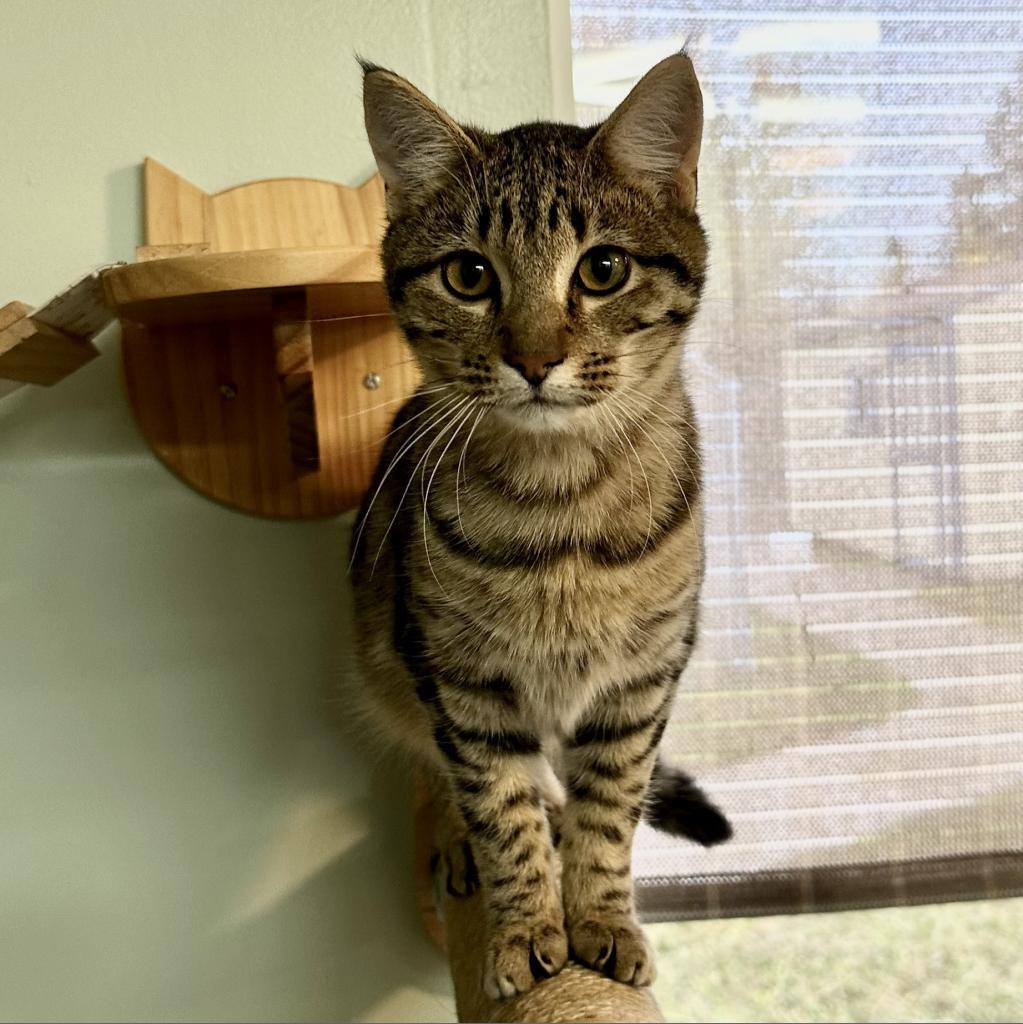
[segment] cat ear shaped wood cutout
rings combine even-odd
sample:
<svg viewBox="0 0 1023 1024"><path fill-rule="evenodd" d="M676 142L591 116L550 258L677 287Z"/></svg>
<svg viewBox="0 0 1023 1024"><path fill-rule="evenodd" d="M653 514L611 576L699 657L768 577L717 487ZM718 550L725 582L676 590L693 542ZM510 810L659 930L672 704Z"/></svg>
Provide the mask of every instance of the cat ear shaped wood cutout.
<svg viewBox="0 0 1023 1024"><path fill-rule="evenodd" d="M112 312L121 320L124 376L131 405L142 432L162 461L198 491L236 508L261 515L287 518L328 516L355 507L365 492L393 413L414 388L419 374L388 308L377 252L384 225L383 185L376 175L356 189L321 180L288 178L252 182L210 195L150 158L144 164L145 238L135 263L113 267L84 280L55 302L92 311L76 326L45 316L53 303L35 312L17 302L0 309L0 378L50 384L97 354L90 341Z"/></svg>

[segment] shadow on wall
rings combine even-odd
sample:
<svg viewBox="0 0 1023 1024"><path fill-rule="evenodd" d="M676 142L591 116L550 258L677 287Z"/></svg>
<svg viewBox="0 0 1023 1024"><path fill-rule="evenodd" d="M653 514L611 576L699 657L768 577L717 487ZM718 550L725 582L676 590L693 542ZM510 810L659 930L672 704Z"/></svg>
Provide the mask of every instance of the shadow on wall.
<svg viewBox="0 0 1023 1024"><path fill-rule="evenodd" d="M108 333L100 358L52 390L24 388L0 402L0 464L3 468L0 540L0 641L4 654L0 698L0 814L4 823L4 869L0 876L0 960L4 965L0 1016L13 1018L200 1019L436 1019L452 1013L445 963L422 936L412 891L410 816L406 786L392 766L373 766L334 726L329 700L348 659L347 547L350 518L304 523L262 521L227 510L193 493L156 461L134 427L120 383L117 347Z"/></svg>

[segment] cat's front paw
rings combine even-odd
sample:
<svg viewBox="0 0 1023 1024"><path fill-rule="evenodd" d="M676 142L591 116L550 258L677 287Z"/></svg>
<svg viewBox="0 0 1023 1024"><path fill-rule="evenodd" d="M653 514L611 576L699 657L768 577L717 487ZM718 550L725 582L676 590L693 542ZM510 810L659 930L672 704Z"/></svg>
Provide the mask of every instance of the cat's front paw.
<svg viewBox="0 0 1023 1024"><path fill-rule="evenodd" d="M552 915L525 919L501 925L495 929L489 941L484 970L484 990L489 997L495 999L506 998L528 991L537 981L557 974L567 961L568 943L561 917Z"/></svg>
<svg viewBox="0 0 1023 1024"><path fill-rule="evenodd" d="M657 974L652 951L637 921L630 915L615 915L603 916L597 913L584 916L568 926L572 952L581 963L618 981L640 987L650 985Z"/></svg>

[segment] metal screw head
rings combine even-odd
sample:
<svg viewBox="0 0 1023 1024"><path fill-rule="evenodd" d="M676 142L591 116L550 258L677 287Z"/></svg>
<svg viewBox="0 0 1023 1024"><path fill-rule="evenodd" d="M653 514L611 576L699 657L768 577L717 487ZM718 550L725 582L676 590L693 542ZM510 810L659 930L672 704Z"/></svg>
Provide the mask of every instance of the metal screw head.
<svg viewBox="0 0 1023 1024"><path fill-rule="evenodd" d="M381 378L376 372L368 372L363 381L364 387L370 390L375 390L379 388L381 384Z"/></svg>
<svg viewBox="0 0 1023 1024"><path fill-rule="evenodd" d="M220 394L224 399L231 400L237 397L237 389L232 383L222 383L218 389Z"/></svg>

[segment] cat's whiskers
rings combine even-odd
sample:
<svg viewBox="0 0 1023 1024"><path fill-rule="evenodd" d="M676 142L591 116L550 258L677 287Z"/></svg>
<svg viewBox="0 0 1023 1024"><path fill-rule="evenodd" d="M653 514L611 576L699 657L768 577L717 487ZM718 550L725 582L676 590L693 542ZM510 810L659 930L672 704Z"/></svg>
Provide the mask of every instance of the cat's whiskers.
<svg viewBox="0 0 1023 1024"><path fill-rule="evenodd" d="M627 419L631 423L648 439L669 470L681 492L684 494L684 488L674 468L666 456L658 440L658 429L654 424L644 420L644 416L653 415L663 426L665 431L673 441L680 438L688 443L687 439L682 436L680 432L672 429L670 424L641 406L636 402L630 400L631 396L619 394L612 401ZM678 452L687 471L693 472L683 452Z"/></svg>
<svg viewBox="0 0 1023 1024"><path fill-rule="evenodd" d="M619 358L624 358L629 356L650 354L655 353L665 353L669 351L675 343L674 340L661 345L651 345L644 348L629 348L619 353ZM681 349L679 349L679 354L681 358Z"/></svg>
<svg viewBox="0 0 1023 1024"><path fill-rule="evenodd" d="M443 412L440 416L429 422L418 434L412 443L416 443L429 432L431 427L436 426L436 434L426 452L410 473L405 488L396 504L394 513L382 537L372 564L370 575L371 580L387 539L399 514L420 466L437 442L451 426L461 409L471 400L470 396L465 396ZM397 457L392 463L392 467L397 462ZM407 445L403 452L409 450Z"/></svg>
<svg viewBox="0 0 1023 1024"><path fill-rule="evenodd" d="M601 416L607 418L608 427L615 436L618 448L624 456L629 473L630 486L629 488L630 498L634 498L635 494L635 484L631 461L621 436L613 421L609 416L607 407L600 404L592 406L593 410Z"/></svg>
<svg viewBox="0 0 1023 1024"><path fill-rule="evenodd" d="M407 401L408 395L402 395L360 410L347 414L339 418L342 422L394 404ZM449 389L454 386L454 382L431 388L423 389L417 389L415 393L424 395L432 394Z"/></svg>
<svg viewBox="0 0 1023 1024"><path fill-rule="evenodd" d="M474 423L470 430L463 448L456 468L455 483L455 493L456 517L460 531L464 539L468 540L462 521L460 507L459 479L462 473L467 452L474 433L481 420L488 411L488 406L480 410Z"/></svg>
<svg viewBox="0 0 1023 1024"><path fill-rule="evenodd" d="M427 486L425 480L425 473L430 469L428 458L434 447L438 442L443 434L439 434L428 446L423 459L423 471L421 475L420 498L425 505ZM477 400L471 396L467 396L469 399L469 409L463 409L463 412L471 412L474 405ZM445 447L439 459L434 465L434 473L447 448ZM418 463L416 469L420 468ZM457 418L461 421L461 416Z"/></svg>
<svg viewBox="0 0 1023 1024"><path fill-rule="evenodd" d="M627 373L620 373L620 378L638 385L634 389L635 394L645 402L657 406L678 419L680 423L688 429L695 432L697 427L684 413L682 408L668 406L638 386L646 382L646 378L638 375ZM684 438L692 451L699 459L699 454L689 441ZM656 417L670 429L670 424L661 417ZM604 393L609 395L614 393L609 391ZM651 410L650 415L656 415Z"/></svg>
<svg viewBox="0 0 1023 1024"><path fill-rule="evenodd" d="M624 425L622 425L623 434L627 443L634 454L644 479L648 500L648 522L646 535L641 553L645 553L652 535L654 512L652 492L649 479L642 461L632 442ZM608 411L609 415L614 415L609 408Z"/></svg>
<svg viewBox="0 0 1023 1024"><path fill-rule="evenodd" d="M620 436L628 446L636 460L644 479L648 500L648 520L647 531L642 550L644 553L651 539L654 515L652 492L648 476L636 449L628 435L627 429L617 418L609 407L605 407L603 411L612 423L618 425L614 428L617 435L620 427ZM630 469L630 485L632 480L631 473L631 463L626 459ZM634 496L634 486L632 492Z"/></svg>
<svg viewBox="0 0 1023 1024"><path fill-rule="evenodd" d="M461 429L471 416L476 404L477 399L470 399L470 404L459 417L450 438L444 447L433 468L429 481L422 487L425 477L428 457L433 448L439 442L439 437L432 442L423 458L423 469L421 475L421 496L423 509L422 522L422 530L424 549L430 571L437 585L448 601L454 604L460 603L451 598L441 583L435 572L429 549L428 536L428 510L429 492L441 463Z"/></svg>
<svg viewBox="0 0 1023 1024"><path fill-rule="evenodd" d="M656 442L646 427L672 442L680 440L687 446L694 457L698 466L700 462L700 454L682 430L678 429L650 408L640 404L639 399L647 400L647 396L640 392L633 403L628 402L632 396L623 392L615 397L624 411L627 403L632 412L631 422L636 424L656 446ZM686 454L681 450L679 454L687 472L693 473L692 467ZM679 416L680 426L689 427L688 421L679 413L675 413ZM654 422L650 418L657 421L663 430L663 435Z"/></svg>
<svg viewBox="0 0 1023 1024"><path fill-rule="evenodd" d="M418 413L410 417L406 420L383 435L380 441L374 441L369 444L352 450L361 453L384 448L384 442L393 435L402 430L410 423L434 409L438 406L438 400L431 403L425 408ZM429 392L417 391L416 394L425 394ZM395 400L398 401L408 401L408 398ZM448 390L446 388L438 390ZM446 396L449 397L458 397L456 396Z"/></svg>
<svg viewBox="0 0 1023 1024"><path fill-rule="evenodd" d="M382 440L386 440L399 431L404 429L408 424L413 422L420 417L437 408L440 403L446 399L439 399L430 403L422 410L390 430L383 436ZM449 395L445 398L452 398L457 397L457 395ZM425 394L426 392L418 391L417 394ZM453 383L450 387L455 387Z"/></svg>
<svg viewBox="0 0 1023 1024"><path fill-rule="evenodd" d="M622 412L629 420L647 439L664 463L675 482L686 506L689 517L692 518L693 512L686 491L672 465L657 440L646 428L639 413L645 411L649 414L649 410L636 410L634 406L631 413L625 403L625 395L619 395L616 400ZM702 558L704 552L704 541L702 531L697 531L697 539ZM687 470L692 474L692 470L685 455L680 453ZM676 432L676 436L682 436L680 432Z"/></svg>
<svg viewBox="0 0 1023 1024"><path fill-rule="evenodd" d="M348 567L350 572L354 564L360 542L374 505L377 500L386 481L405 453L418 441L420 437L425 435L433 425L452 411L452 403L457 402L457 396L446 396L434 403L427 411L432 411L438 406L442 407L436 416L425 424L421 424L411 438L407 440L393 457L382 477L370 501L363 512L361 521L352 545L352 555Z"/></svg>
<svg viewBox="0 0 1023 1024"><path fill-rule="evenodd" d="M668 406L644 392L637 389L637 394L643 401L659 407L679 419L680 423L690 431L696 431L696 426L684 414L681 409L674 409ZM686 435L680 432L679 436L689 448L698 463L701 455ZM652 409L646 409L647 414L652 416L665 426L669 431L673 431L672 425Z"/></svg>

